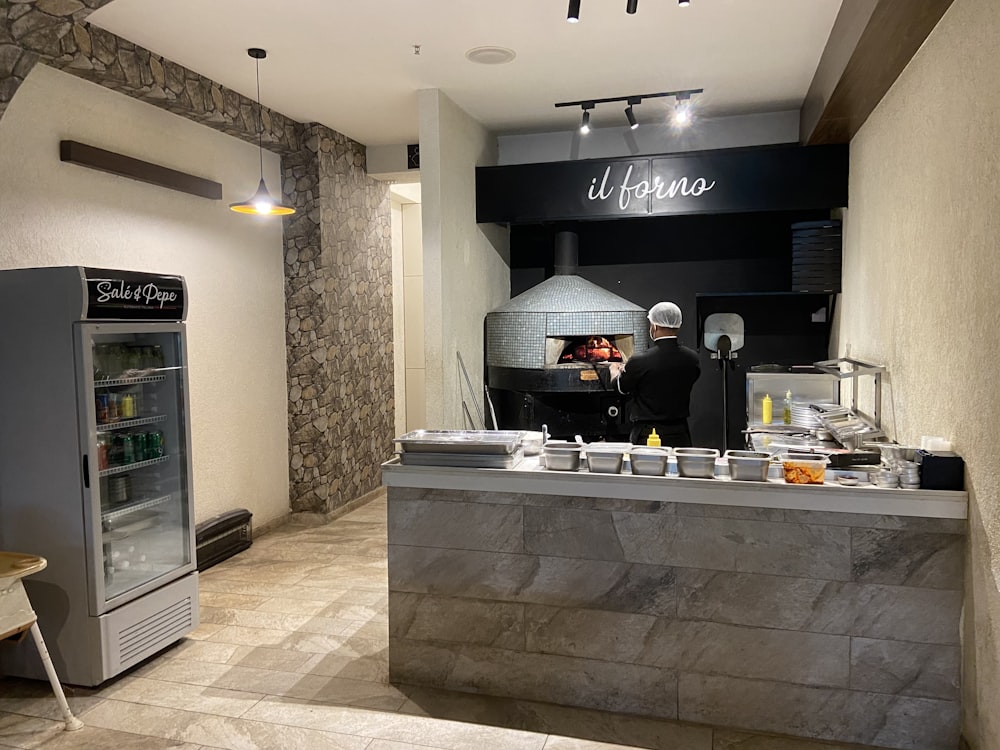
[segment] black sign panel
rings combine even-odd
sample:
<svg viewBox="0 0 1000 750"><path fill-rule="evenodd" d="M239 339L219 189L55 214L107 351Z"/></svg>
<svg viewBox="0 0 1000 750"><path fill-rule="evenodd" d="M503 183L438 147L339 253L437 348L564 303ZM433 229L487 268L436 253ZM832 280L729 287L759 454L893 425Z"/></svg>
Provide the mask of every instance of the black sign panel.
<svg viewBox="0 0 1000 750"><path fill-rule="evenodd" d="M477 168L477 222L522 223L557 220L592 219L653 215L823 209L847 206L849 152L847 145L805 147L787 146L697 152L632 159L592 160Z"/></svg>
<svg viewBox="0 0 1000 750"><path fill-rule="evenodd" d="M650 195L640 186L650 184L650 159L578 161L480 168L476 169L477 201L477 222L522 222L577 218L608 218L645 215L649 213Z"/></svg>
<svg viewBox="0 0 1000 750"><path fill-rule="evenodd" d="M88 320L111 319L138 320L184 320L186 299L184 281L182 277L118 270L83 268L87 289L87 303L83 318Z"/></svg>

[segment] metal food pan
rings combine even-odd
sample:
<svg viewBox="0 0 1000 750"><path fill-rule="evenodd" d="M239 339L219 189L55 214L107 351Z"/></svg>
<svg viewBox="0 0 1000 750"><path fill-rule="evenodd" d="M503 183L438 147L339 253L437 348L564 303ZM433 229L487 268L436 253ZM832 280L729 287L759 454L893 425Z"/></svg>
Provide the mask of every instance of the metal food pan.
<svg viewBox="0 0 1000 750"><path fill-rule="evenodd" d="M436 453L421 451L400 454L400 465L431 466L468 468L485 468L508 469L512 468L519 463L523 455L521 451L510 454L490 454Z"/></svg>
<svg viewBox="0 0 1000 750"><path fill-rule="evenodd" d="M424 452L428 453L483 454L512 454L518 449L522 435L521 431L488 431L416 430L394 439L401 453L408 453Z"/></svg>

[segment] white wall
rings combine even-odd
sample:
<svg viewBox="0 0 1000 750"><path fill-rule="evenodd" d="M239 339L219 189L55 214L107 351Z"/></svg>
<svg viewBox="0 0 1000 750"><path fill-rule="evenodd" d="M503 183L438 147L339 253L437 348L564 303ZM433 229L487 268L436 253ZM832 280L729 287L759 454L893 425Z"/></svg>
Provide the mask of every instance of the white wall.
<svg viewBox="0 0 1000 750"><path fill-rule="evenodd" d="M461 429L468 426L463 415L463 399L475 419L476 413L471 398L483 409L483 322L485 314L509 299L509 232L491 225L475 224L475 166L496 165L496 139L437 89L419 91L424 276L425 359L427 428L434 429ZM457 362L460 351L475 392L470 395Z"/></svg>
<svg viewBox="0 0 1000 750"><path fill-rule="evenodd" d="M399 436L406 432L405 410L407 406L405 390L405 329L403 291L403 228L402 205L396 195L390 191L390 221L392 250L393 326L393 385L395 397L394 424L394 435Z"/></svg>
<svg viewBox="0 0 1000 750"><path fill-rule="evenodd" d="M999 750L1000 738L1000 591L1000 462L997 458L1000 430L1000 372L994 357L1000 347L1000 266L997 247L1000 234L1000 131L996 127L1000 98L996 50L1000 49L1000 4L995 0L956 0L851 143L849 208L845 215L843 294L840 301L835 344L837 354L887 364L889 376L883 402L891 435L904 444L916 444L921 435L940 435L952 440L966 462L970 512L965 605L963 695L964 729L976 750Z"/></svg>
<svg viewBox="0 0 1000 750"><path fill-rule="evenodd" d="M427 418L426 397L425 334L424 303L424 281L422 237L422 207L420 203L409 203L402 206L403 262L404 309L406 328L404 340L405 354L405 427L407 432L425 428Z"/></svg>
<svg viewBox="0 0 1000 750"><path fill-rule="evenodd" d="M799 111L790 111L697 120L687 129L676 130L668 125L657 127L644 125L633 131L627 127L595 127L586 135L580 134L578 129L547 133L502 135L498 139L500 165L598 158L606 158L799 142ZM567 119L579 122L581 111L567 111Z"/></svg>
<svg viewBox="0 0 1000 750"><path fill-rule="evenodd" d="M193 476L197 522L237 507L250 509L258 526L288 513L288 450L282 235L279 221L235 214L227 206L252 194L259 179L258 148L71 75L39 65L31 72L0 121L0 268L82 265L176 274L186 278L190 301L187 323L190 364ZM72 139L223 183L223 200L211 201L59 161L59 140ZM280 188L279 158L265 152L265 176L272 193Z"/></svg>

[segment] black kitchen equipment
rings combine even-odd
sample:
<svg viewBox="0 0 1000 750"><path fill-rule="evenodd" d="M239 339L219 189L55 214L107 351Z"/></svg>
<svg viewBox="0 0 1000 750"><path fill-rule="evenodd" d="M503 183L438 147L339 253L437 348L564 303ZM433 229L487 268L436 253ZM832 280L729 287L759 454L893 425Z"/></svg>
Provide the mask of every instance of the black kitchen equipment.
<svg viewBox="0 0 1000 750"><path fill-rule="evenodd" d="M728 372L735 369L735 360L738 356L736 352L744 346L744 321L740 315L733 313L712 313L704 320L704 343L707 349L712 352L711 358L717 361L722 374L722 443L723 451L728 450L728 439L729 427L727 401L728 387Z"/></svg>
<svg viewBox="0 0 1000 750"><path fill-rule="evenodd" d="M917 460L920 465L920 488L931 490L964 490L964 458L953 452L917 450L916 455Z"/></svg>

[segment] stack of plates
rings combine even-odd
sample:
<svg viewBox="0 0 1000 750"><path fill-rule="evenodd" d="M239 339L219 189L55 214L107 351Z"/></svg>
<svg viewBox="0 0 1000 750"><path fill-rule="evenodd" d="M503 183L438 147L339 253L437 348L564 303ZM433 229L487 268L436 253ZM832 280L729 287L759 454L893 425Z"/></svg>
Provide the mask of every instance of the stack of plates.
<svg viewBox="0 0 1000 750"><path fill-rule="evenodd" d="M810 403L793 401L791 405L791 421L792 425L803 429L810 430L820 428L823 426L818 413L810 407Z"/></svg>
<svg viewBox="0 0 1000 750"><path fill-rule="evenodd" d="M895 467L899 475L900 486L905 489L919 489L920 485L919 464L909 461L898 461Z"/></svg>
<svg viewBox="0 0 1000 750"><path fill-rule="evenodd" d="M842 245L841 224L839 220L827 220L823 221L792 223L792 291L821 292L839 292L841 288L841 255Z"/></svg>

